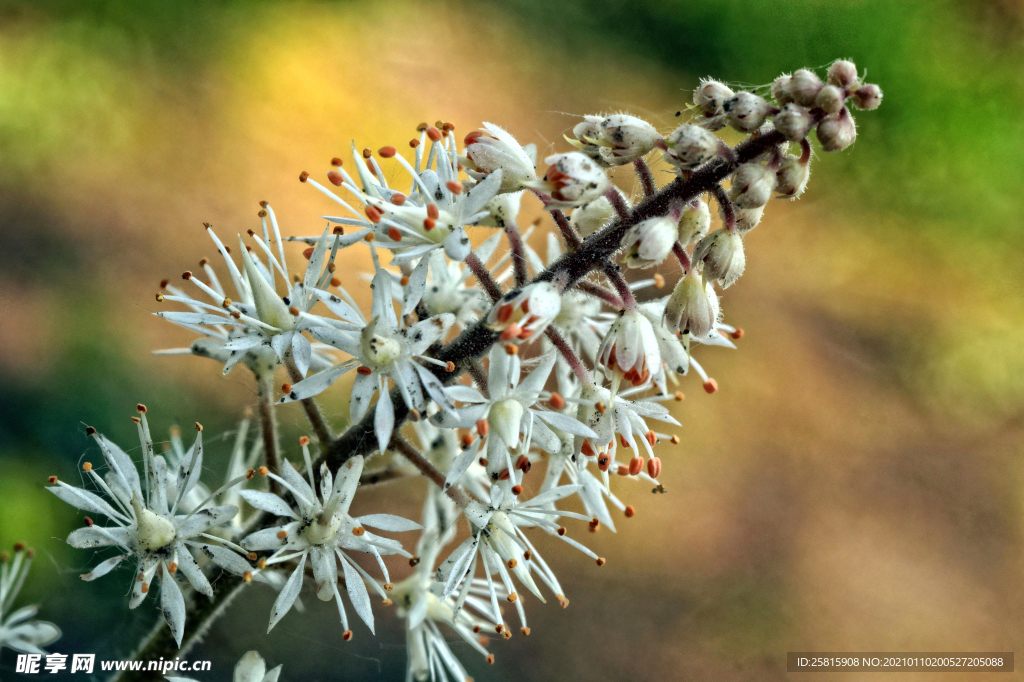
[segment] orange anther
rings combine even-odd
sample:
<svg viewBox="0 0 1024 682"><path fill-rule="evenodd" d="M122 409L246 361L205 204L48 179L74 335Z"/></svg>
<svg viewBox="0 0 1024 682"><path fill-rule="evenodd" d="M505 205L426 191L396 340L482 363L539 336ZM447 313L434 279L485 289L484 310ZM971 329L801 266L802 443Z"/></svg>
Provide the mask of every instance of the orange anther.
<svg viewBox="0 0 1024 682"><path fill-rule="evenodd" d="M407 198L404 194L400 193L396 193L391 196L390 201L393 205L402 206L405 202Z"/></svg>
<svg viewBox="0 0 1024 682"><path fill-rule="evenodd" d="M365 210L367 216L370 221L375 224L380 222L381 216L381 212L375 207L371 205L368 205Z"/></svg>
<svg viewBox="0 0 1024 682"><path fill-rule="evenodd" d="M717 382L714 378L710 378L704 382L703 387L706 392L710 394L717 392L718 388Z"/></svg>
<svg viewBox="0 0 1024 682"><path fill-rule="evenodd" d="M392 146L386 146L379 149L378 152L379 155L384 158L392 158L396 153L396 148Z"/></svg>
<svg viewBox="0 0 1024 682"><path fill-rule="evenodd" d="M372 374L372 370L366 366L361 366L357 368L357 373L361 375L367 376Z"/></svg>
<svg viewBox="0 0 1024 682"><path fill-rule="evenodd" d="M640 474L644 466L644 457L638 454L631 459L628 468L629 474L634 476Z"/></svg>
<svg viewBox="0 0 1024 682"><path fill-rule="evenodd" d="M506 342L519 337L523 331L518 324L513 323L507 326L502 332L500 336L501 341L505 341Z"/></svg>
<svg viewBox="0 0 1024 682"><path fill-rule="evenodd" d="M428 138L433 142L439 142L442 138L442 133L438 128L433 126L428 126L426 130Z"/></svg>
<svg viewBox="0 0 1024 682"><path fill-rule="evenodd" d="M446 186L453 194L458 195L462 193L463 189L462 184L454 180L449 180L451 181L446 182Z"/></svg>
<svg viewBox="0 0 1024 682"><path fill-rule="evenodd" d="M647 470L650 477L656 479L661 474L661 459L655 456L650 458L647 463Z"/></svg>
<svg viewBox="0 0 1024 682"><path fill-rule="evenodd" d="M328 171L327 176L329 182L336 186L342 186L343 182L343 178L341 174L335 171Z"/></svg>
<svg viewBox="0 0 1024 682"><path fill-rule="evenodd" d="M387 233L389 238L393 241L398 242L402 240L402 235L398 228L392 226L388 228Z"/></svg>
<svg viewBox="0 0 1024 682"><path fill-rule="evenodd" d="M551 407L555 409L560 409L564 408L566 403L564 398L560 394L556 392L552 392L549 398L548 402Z"/></svg>
<svg viewBox="0 0 1024 682"><path fill-rule="evenodd" d="M487 436L489 432L489 422L485 419L481 418L476 421L476 427L479 434L482 438Z"/></svg>
<svg viewBox="0 0 1024 682"><path fill-rule="evenodd" d="M630 505L625 508L624 513L627 518L632 518L635 514L635 509L634 507Z"/></svg>

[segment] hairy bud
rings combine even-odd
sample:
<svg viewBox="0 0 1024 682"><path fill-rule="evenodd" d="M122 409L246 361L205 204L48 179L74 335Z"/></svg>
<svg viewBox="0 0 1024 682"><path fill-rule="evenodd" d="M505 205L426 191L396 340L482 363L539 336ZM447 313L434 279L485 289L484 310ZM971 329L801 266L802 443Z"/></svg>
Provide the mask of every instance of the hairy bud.
<svg viewBox="0 0 1024 682"><path fill-rule="evenodd" d="M580 152L571 152L547 157L544 161L550 165L542 181L531 182L529 185L549 195L550 200L545 202L549 208L571 208L585 204L598 198L602 195L609 184L608 176L595 162Z"/></svg>
<svg viewBox="0 0 1024 682"><path fill-rule="evenodd" d="M748 209L736 209L735 213L736 221L736 230L738 234L745 234L753 229L758 225L762 218L765 207L760 205L760 207Z"/></svg>
<svg viewBox="0 0 1024 682"><path fill-rule="evenodd" d="M748 163L740 166L733 177L731 190L729 195L736 207L741 209L754 208L765 205L770 198L776 184L775 174L759 163Z"/></svg>
<svg viewBox="0 0 1024 682"><path fill-rule="evenodd" d="M692 270L680 279L668 300L665 308L664 319L669 328L687 331L696 337L704 337L712 331L719 315L719 304L717 295L711 283L704 280L703 276Z"/></svg>
<svg viewBox="0 0 1024 682"><path fill-rule="evenodd" d="M629 229L623 240L623 245L627 251L623 262L630 268L644 268L651 267L660 263L668 256L676 240L678 233L676 221L668 216L661 216L641 221Z"/></svg>
<svg viewBox="0 0 1024 682"><path fill-rule="evenodd" d="M858 80L857 66L852 62L847 60L836 60L829 68L827 74L827 83L842 89L849 89L855 86Z"/></svg>
<svg viewBox="0 0 1024 682"><path fill-rule="evenodd" d="M720 143L719 138L704 128L691 124L683 124L677 128L664 140L665 150L664 157L667 162L681 169L686 170L694 169L712 159L717 155Z"/></svg>
<svg viewBox="0 0 1024 682"><path fill-rule="evenodd" d="M731 286L743 273L745 266L745 256L742 238L738 233L725 230L718 230L701 240L694 249L693 258L694 262L703 262L705 276L709 279L716 280L724 288Z"/></svg>
<svg viewBox="0 0 1024 682"><path fill-rule="evenodd" d="M871 110L875 109L880 105L882 98L882 92L878 86L874 84L867 84L854 91L852 98L853 103L858 109L865 110Z"/></svg>
<svg viewBox="0 0 1024 682"><path fill-rule="evenodd" d="M604 118L599 125L604 146L601 152L602 159L611 165L620 165L628 163L651 152L661 137L651 124L637 117L625 114L616 114Z"/></svg>
<svg viewBox="0 0 1024 682"><path fill-rule="evenodd" d="M845 91L834 85L825 85L819 92L815 101L817 107L822 109L827 114L833 114L838 112L844 106L845 100Z"/></svg>
<svg viewBox="0 0 1024 682"><path fill-rule="evenodd" d="M793 101L790 94L791 78L790 74L783 74L774 81L771 87L771 96L780 107Z"/></svg>
<svg viewBox="0 0 1024 682"><path fill-rule="evenodd" d="M785 154L782 159L776 172L777 184L775 191L783 198L798 198L804 191L809 180L810 168L809 160L804 162L800 156Z"/></svg>
<svg viewBox="0 0 1024 682"><path fill-rule="evenodd" d="M600 126L601 116L588 115L580 122L575 125L572 132L575 139L565 138L572 144L578 148L581 153L598 162L603 162L601 155L602 148L600 144L602 134Z"/></svg>
<svg viewBox="0 0 1024 682"><path fill-rule="evenodd" d="M813 119L808 109L795 103L787 103L778 114L773 117L774 127L789 141L798 141L806 137L813 125Z"/></svg>
<svg viewBox="0 0 1024 682"><path fill-rule="evenodd" d="M856 140L856 126L853 118L848 109L844 107L838 114L831 115L820 122L817 127L817 135L824 151L840 151L850 146Z"/></svg>
<svg viewBox="0 0 1024 682"><path fill-rule="evenodd" d="M819 92L824 85L819 77L813 72L806 69L800 69L793 74L789 82L789 94L793 101L805 107L813 107L817 96Z"/></svg>
<svg viewBox="0 0 1024 682"><path fill-rule="evenodd" d="M466 141L465 155L473 167L471 175L479 179L499 169L502 171L501 192L509 192L521 189L529 183L537 179L534 162L515 138L500 127L489 123L483 123L484 131L478 131L467 136Z"/></svg>
<svg viewBox="0 0 1024 682"><path fill-rule="evenodd" d="M764 123L769 111L769 106L763 98L753 93L743 91L724 103L723 107L730 124L735 129L742 132L751 132L760 128Z"/></svg>
<svg viewBox="0 0 1024 682"><path fill-rule="evenodd" d="M723 108L726 101L734 97L734 92L722 83L709 79L702 79L699 85L695 90L693 98L694 104L698 107L709 117L716 116L723 113Z"/></svg>
<svg viewBox="0 0 1024 682"><path fill-rule="evenodd" d="M616 215L615 209L607 197L602 196L575 209L570 216L570 222L583 237L588 236L608 223L612 217Z"/></svg>
<svg viewBox="0 0 1024 682"><path fill-rule="evenodd" d="M678 240L684 246L697 241L702 238L708 233L711 223L711 214L707 203L702 199L697 199L686 204L681 215L678 227Z"/></svg>

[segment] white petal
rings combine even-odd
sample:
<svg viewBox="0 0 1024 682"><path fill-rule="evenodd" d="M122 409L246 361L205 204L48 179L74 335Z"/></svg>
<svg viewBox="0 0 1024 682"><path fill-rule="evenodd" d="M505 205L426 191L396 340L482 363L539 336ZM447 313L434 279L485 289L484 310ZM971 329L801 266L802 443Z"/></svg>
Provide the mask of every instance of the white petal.
<svg viewBox="0 0 1024 682"><path fill-rule="evenodd" d="M360 517L356 520L361 525L391 532L402 532L421 529L421 524L399 516L388 514L371 514Z"/></svg>
<svg viewBox="0 0 1024 682"><path fill-rule="evenodd" d="M379 383L377 376L373 374L368 375L358 374L353 383L350 399L350 421L354 424L362 420L368 410L373 393L377 390Z"/></svg>
<svg viewBox="0 0 1024 682"><path fill-rule="evenodd" d="M88 574L84 574L80 576L83 581L91 581L103 576L115 569L127 557L123 555L113 557L102 562L93 568ZM14 616L10 618L13 620Z"/></svg>
<svg viewBox="0 0 1024 682"><path fill-rule="evenodd" d="M212 587L193 557L190 551L187 550L178 552L178 568L195 590L209 597L213 597L213 592Z"/></svg>
<svg viewBox="0 0 1024 682"><path fill-rule="evenodd" d="M276 515L295 519L299 518L292 509L290 505L277 495L273 493L254 490L243 490L238 492L244 500L253 507Z"/></svg>
<svg viewBox="0 0 1024 682"><path fill-rule="evenodd" d="M389 392L385 390L380 391L376 407L374 425L380 452L382 454L387 450L393 431L395 420L393 407Z"/></svg>
<svg viewBox="0 0 1024 682"><path fill-rule="evenodd" d="M243 655L234 668L233 677L233 682L262 682L266 673L266 667L264 659L255 651L250 651Z"/></svg>
<svg viewBox="0 0 1024 682"><path fill-rule="evenodd" d="M291 575L279 594L273 606L268 629L268 634L280 619L289 611L295 602L301 590L303 577L306 563L306 554L303 554L296 569Z"/></svg>
<svg viewBox="0 0 1024 682"><path fill-rule="evenodd" d="M68 485L60 481L57 485L46 488L65 502L79 509L90 512L104 515L112 519L117 519L123 521L128 521L127 517L117 511L107 502L96 494L86 490Z"/></svg>
<svg viewBox="0 0 1024 682"><path fill-rule="evenodd" d="M292 385L292 391L281 398L279 403L286 403L315 396L325 390L339 378L353 368L356 364L350 363L343 363L312 375Z"/></svg>
<svg viewBox="0 0 1024 682"><path fill-rule="evenodd" d="M311 346L309 340L299 333L294 333L292 341L292 353L297 369L304 378L308 371L311 360L312 352Z"/></svg>
<svg viewBox="0 0 1024 682"><path fill-rule="evenodd" d="M351 602L357 613L370 629L372 634L374 631L374 619L367 590L362 578L356 570L350 566L348 561L342 560L344 571L347 591Z"/></svg>
<svg viewBox="0 0 1024 682"><path fill-rule="evenodd" d="M201 510L182 522L177 529L177 537L182 540L205 532L211 528L225 524L237 515L239 509L232 505L224 505Z"/></svg>
<svg viewBox="0 0 1024 682"><path fill-rule="evenodd" d="M184 599L181 591L166 567L162 563L161 590L161 609L174 639L180 648L183 634L186 613Z"/></svg>

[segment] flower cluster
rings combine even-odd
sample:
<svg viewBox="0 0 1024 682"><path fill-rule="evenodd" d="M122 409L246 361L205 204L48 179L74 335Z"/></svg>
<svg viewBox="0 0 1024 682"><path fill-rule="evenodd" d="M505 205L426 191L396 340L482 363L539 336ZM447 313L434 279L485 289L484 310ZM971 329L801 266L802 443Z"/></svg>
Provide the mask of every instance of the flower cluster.
<svg viewBox="0 0 1024 682"><path fill-rule="evenodd" d="M143 474L123 450L90 428L107 467L102 477L88 462L83 468L92 490L51 479L51 491L66 502L109 521L103 526L90 520L67 539L76 548L113 547L117 552L82 578L92 581L129 559L138 564L130 607L136 607L159 576L162 612L177 645L183 641L186 605L176 572L198 593L213 596L209 577L216 569L278 588L268 632L296 605L309 576L318 600L335 602L345 641L354 636L342 594L372 633L371 592L406 620L410 680L469 680L444 638L451 630L492 663L484 632L512 637L502 604L515 611L520 633L528 636L526 601L570 603L554 569L533 544L543 534L567 543L600 566L606 563L563 526L582 520L591 532L616 529L613 509L630 518L637 513L613 479L639 481L662 493L663 445L686 439L666 403L684 399L680 387L692 368L709 394L719 387L693 355L698 346L732 347L743 331L724 323L718 290L732 286L746 269L744 236L759 223L770 198L799 198L808 184L812 129L824 151L845 150L857 136L849 106L873 110L882 99L878 86L862 83L854 64L837 60L822 80L809 69L783 76L767 87L736 92L724 83L705 79L693 93L692 119L667 132L629 113L587 116L565 137L576 150L549 155L539 172L536 150L490 122L458 140L452 123L420 124L405 156L394 146L351 151L351 161L334 158L322 184L304 171L299 178L341 208L318 234L283 238L273 209L262 203L259 229L238 236L239 262L207 225L234 289L230 297L206 259L201 274L185 273L190 292L163 283L156 300L186 307L156 314L203 337L181 352L216 358L228 373L239 362L251 367L259 383L260 445L246 456L244 433L237 439L226 484L212 494L198 481L203 465L202 428L188 451L174 436L165 456L155 454L143 405L137 412ZM413 473L431 480L420 524L388 513L352 514L358 488ZM278 451L274 404L302 403L320 442L301 439L302 463L294 466ZM372 267L368 313L344 287L334 264L340 250L366 248ZM320 413L316 399L354 369L346 433L334 438ZM550 213L558 230L547 233L543 258L518 227L519 204L532 195ZM255 651L240 661L235 679L276 680ZM283 247L286 240L304 244L305 273L290 276ZM629 196L608 175L631 163L643 195ZM406 558L413 571L394 584L385 557ZM388 533L421 532L414 556L400 542L367 529ZM714 133L727 126L750 137L731 148ZM649 164L661 160L673 181L659 188ZM627 282L622 270L661 271ZM380 580L362 566L366 561L378 565ZM712 201L722 224L713 230ZM275 383L283 365L288 380Z"/></svg>
<svg viewBox="0 0 1024 682"><path fill-rule="evenodd" d="M6 647L18 652L28 654L45 654L44 647L56 641L62 634L60 629L52 623L33 619L39 611L38 606L26 606L13 611L14 602L27 577L34 555L34 551L20 543L15 545L13 558L6 552L0 553L0 649Z"/></svg>

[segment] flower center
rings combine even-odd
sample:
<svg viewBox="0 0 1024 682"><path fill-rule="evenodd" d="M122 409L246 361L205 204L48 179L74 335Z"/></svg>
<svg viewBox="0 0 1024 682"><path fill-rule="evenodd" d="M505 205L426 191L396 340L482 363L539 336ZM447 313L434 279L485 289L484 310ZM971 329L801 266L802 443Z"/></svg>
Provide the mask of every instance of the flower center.
<svg viewBox="0 0 1024 682"><path fill-rule="evenodd" d="M342 520L338 515L331 515L321 512L306 527L303 532L304 537L312 544L317 545L321 545L325 544L334 538L341 526Z"/></svg>
<svg viewBox="0 0 1024 682"><path fill-rule="evenodd" d="M513 448L518 444L520 427L524 409L522 404L514 398L506 398L495 403L491 408L488 415L488 424L508 447Z"/></svg>
<svg viewBox="0 0 1024 682"><path fill-rule="evenodd" d="M131 501L136 516L137 524L136 541L138 549L142 551L155 552L169 545L176 538L176 529L170 521L145 508L134 494Z"/></svg>

